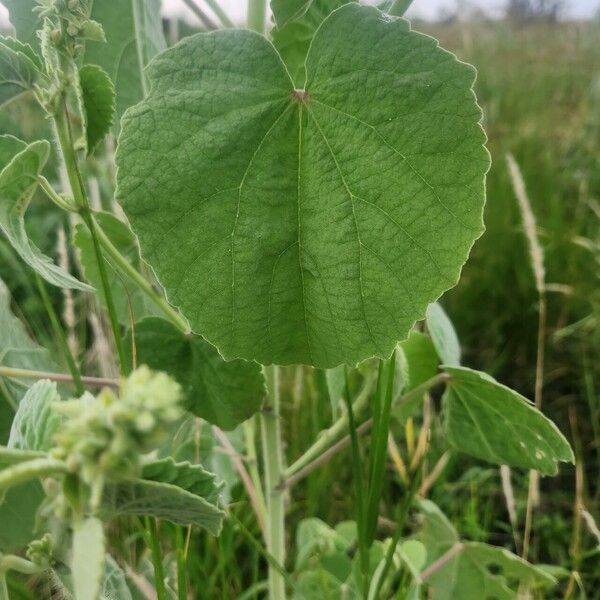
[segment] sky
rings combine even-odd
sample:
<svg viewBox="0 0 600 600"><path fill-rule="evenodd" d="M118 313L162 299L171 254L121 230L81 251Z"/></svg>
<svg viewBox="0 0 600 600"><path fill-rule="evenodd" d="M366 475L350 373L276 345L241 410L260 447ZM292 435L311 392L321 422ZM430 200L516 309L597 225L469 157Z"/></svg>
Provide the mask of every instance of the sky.
<svg viewBox="0 0 600 600"><path fill-rule="evenodd" d="M506 0L414 0L407 16L418 17L432 19L439 15L441 10L455 11L457 4L468 6L477 6L482 8L493 15L498 13L506 3ZM567 9L566 14L571 18L587 18L600 11L600 0L566 0ZM243 22L246 8L246 0L218 0L227 13L237 22ZM195 18L185 6L183 0L163 0L163 12L168 15L176 14L186 16L193 23ZM7 23L7 12L0 3L0 23ZM196 0L200 6L206 7L204 0Z"/></svg>

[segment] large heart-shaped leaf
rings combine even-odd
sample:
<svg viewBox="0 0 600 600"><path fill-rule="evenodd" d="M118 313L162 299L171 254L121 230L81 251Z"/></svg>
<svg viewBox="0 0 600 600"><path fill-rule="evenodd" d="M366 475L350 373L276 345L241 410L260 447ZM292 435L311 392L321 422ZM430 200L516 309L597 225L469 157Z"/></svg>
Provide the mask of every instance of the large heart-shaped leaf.
<svg viewBox="0 0 600 600"><path fill-rule="evenodd" d="M10 135L1 135L0 140L0 228L20 257L45 280L54 285L61 287L92 291L91 287L80 282L64 270L56 265L30 241L25 228L24 216L32 196L38 185L38 178L49 156L50 144L44 140L28 144Z"/></svg>
<svg viewBox="0 0 600 600"><path fill-rule="evenodd" d="M559 461L574 463L573 452L568 442L552 421L545 417L529 400L507 387L498 383L489 375L466 368L444 366L445 371L451 376L444 395L445 428L448 439L456 448L464 452L496 464L535 469L544 474L552 475L557 473Z"/></svg>
<svg viewBox="0 0 600 600"><path fill-rule="evenodd" d="M304 363L326 368L374 356L388 357L397 341L406 336L415 319L423 318L427 305L455 283L474 240L481 234L485 176L489 163L473 91L474 70L437 46L435 39L410 31L407 21L389 18L375 8L349 4L331 13L315 34L306 61L306 90L296 90L275 48L263 37L251 32L230 30L193 36L157 57L149 67L150 95L125 115L118 150L118 196L140 241L143 255L153 266L171 301L181 309L195 330L217 346L225 358L255 359L262 363Z"/></svg>
<svg viewBox="0 0 600 600"><path fill-rule="evenodd" d="M10 101L25 92L32 90L35 82L40 74L37 66L35 62L35 55L31 47L21 43L12 38L0 36L0 106Z"/></svg>
<svg viewBox="0 0 600 600"><path fill-rule="evenodd" d="M171 323L159 318L146 318L135 325L135 335L136 357L139 364L145 364L153 369L165 371L175 378L182 387L184 394L186 408L195 414L224 429L231 430L258 411L265 398L265 382L260 366L256 363L242 360L224 361L215 348L199 336L183 334ZM126 348L132 348L131 332L126 340Z"/></svg>

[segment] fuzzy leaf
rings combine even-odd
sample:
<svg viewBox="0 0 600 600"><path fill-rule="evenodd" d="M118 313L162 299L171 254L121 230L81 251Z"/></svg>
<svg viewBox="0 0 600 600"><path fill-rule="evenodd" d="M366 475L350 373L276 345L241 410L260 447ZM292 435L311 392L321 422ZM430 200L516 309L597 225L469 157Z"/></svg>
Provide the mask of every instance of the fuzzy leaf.
<svg viewBox="0 0 600 600"><path fill-rule="evenodd" d="M9 135L1 135L0 143L0 230L4 233L15 250L26 263L48 282L59 287L93 291L91 287L80 282L55 264L49 257L45 255L29 240L24 223L24 216L32 196L38 185L37 178L40 174L49 156L50 144L44 140L27 144Z"/></svg>
<svg viewBox="0 0 600 600"><path fill-rule="evenodd" d="M74 596L76 600L98 600L100 592L105 565L105 546L103 526L100 520L92 516L75 525L73 533L73 542L71 568L74 590Z"/></svg>
<svg viewBox="0 0 600 600"><path fill-rule="evenodd" d="M101 600L134 600L127 584L126 575L113 558L108 553L105 557L105 564L100 597Z"/></svg>
<svg viewBox="0 0 600 600"><path fill-rule="evenodd" d="M573 452L568 442L553 422L536 409L529 400L507 387L500 384L487 374L466 368L443 366L444 370L451 376L444 397L445 430L449 442L460 451L493 463L538 470L541 474L552 475L557 473L559 461L574 463Z"/></svg>
<svg viewBox="0 0 600 600"><path fill-rule="evenodd" d="M534 589L555 584L555 580L541 569L532 565L505 549L475 542L460 542L457 533L446 517L434 503L426 500L419 503L425 519L420 536L427 549L427 562L429 566L454 547L458 552L440 568L433 573L427 580L432 600L450 600L456 598L467 600L479 600L483 598L493 598L499 600L513 600L518 597L519 586L524 585Z"/></svg>
<svg viewBox="0 0 600 600"><path fill-rule="evenodd" d="M8 444L9 448L25 450L48 451L53 445L52 438L60 426L61 418L51 407L51 403L60 400L56 384L47 380L42 380L35 383L27 392L19 404L18 408L13 421Z"/></svg>
<svg viewBox="0 0 600 600"><path fill-rule="evenodd" d="M23 93L31 90L40 73L32 57L36 56L31 48L23 44L12 38L0 36L0 107Z"/></svg>
<svg viewBox="0 0 600 600"><path fill-rule="evenodd" d="M102 68L95 65L85 65L79 71L79 77L82 95L85 118L85 126L87 141L87 153L91 153L109 131L113 123L115 108L115 92L113 84L110 78Z"/></svg>
<svg viewBox="0 0 600 600"><path fill-rule="evenodd" d="M329 15L314 37L306 63L306 92L296 92L278 54L265 38L250 31L228 30L189 37L155 59L147 71L152 84L150 95L125 115L117 153L119 197L146 258L153 267L171 302L180 308L195 330L216 346L225 358L253 359L263 364L307 364L327 368L376 356L388 358L397 341L407 335L415 320L423 317L428 304L455 283L474 240L481 234L485 175L489 162L479 121L481 113L472 93L474 70L437 46L432 38L410 31L406 21L390 19L374 8L349 4Z"/></svg>
<svg viewBox="0 0 600 600"><path fill-rule="evenodd" d="M161 0L132 0L115 2L115 0L94 0L91 17L102 25L106 38L106 43L90 41L86 43L84 62L101 66L108 74L113 81L116 91L116 107L118 118L130 106L141 100L145 94L144 69L153 56L166 47L162 29L162 22L160 14Z"/></svg>
<svg viewBox="0 0 600 600"><path fill-rule="evenodd" d="M126 479L106 485L103 502L103 510L110 515L120 514L152 516L182 525L195 524L207 530L214 535L219 535L225 512L216 504L220 488L214 481L215 475L204 470L201 466L188 463L176 463L170 458L149 463L144 466L141 478Z"/></svg>
<svg viewBox="0 0 600 600"><path fill-rule="evenodd" d="M130 309L134 319L140 319L146 316L156 314L157 308L140 289L137 285L111 265L107 264L107 274L118 318L121 323L127 325L131 323ZM146 271L147 267L140 257L139 248L136 238L126 224L110 213L104 212L98 212L94 216L102 230L116 248L132 265L138 271ZM98 289L102 289L102 285L91 236L87 227L81 223L76 225L72 243L80 250L80 260L86 280ZM99 301L105 306L105 299L103 294L98 294Z"/></svg>
<svg viewBox="0 0 600 600"><path fill-rule="evenodd" d="M145 364L153 369L165 371L177 380L182 387L185 397L185 405L188 410L223 429L231 430L258 411L265 397L265 382L259 364L242 360L224 361L215 348L199 336L184 335L171 323L159 318L146 318L135 325L136 358L139 364ZM131 349L131 333L125 341L125 348Z"/></svg>
<svg viewBox="0 0 600 600"><path fill-rule="evenodd" d="M440 304L436 302L429 305L426 314L426 322L428 331L441 362L450 366L460 366L461 354L460 344L453 325L449 318Z"/></svg>
<svg viewBox="0 0 600 600"><path fill-rule="evenodd" d="M287 67L293 80L299 88L304 86L305 75L304 62L312 39L317 29L324 19L334 10L346 4L349 0L304 0L295 7L293 2L284 2L280 0L272 0L272 6L277 23L284 22L271 31L274 45L278 51ZM287 18L292 10L296 10L291 17Z"/></svg>

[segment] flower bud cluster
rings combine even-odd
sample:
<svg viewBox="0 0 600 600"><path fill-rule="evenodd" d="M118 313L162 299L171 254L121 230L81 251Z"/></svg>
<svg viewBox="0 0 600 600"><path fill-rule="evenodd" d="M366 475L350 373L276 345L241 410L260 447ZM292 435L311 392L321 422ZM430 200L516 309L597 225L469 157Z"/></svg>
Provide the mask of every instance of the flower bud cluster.
<svg viewBox="0 0 600 600"><path fill-rule="evenodd" d="M164 373L151 371L148 367L142 366L121 382L118 394L108 389L103 389L96 398L87 392L79 399L54 404L55 409L67 417L63 428L55 437L56 446L52 452L55 457L65 461L70 472L77 474L83 482L91 486L99 479L137 475L139 471L141 455L154 449L164 438L173 423L181 417L182 410L179 404L181 394L180 385Z"/></svg>

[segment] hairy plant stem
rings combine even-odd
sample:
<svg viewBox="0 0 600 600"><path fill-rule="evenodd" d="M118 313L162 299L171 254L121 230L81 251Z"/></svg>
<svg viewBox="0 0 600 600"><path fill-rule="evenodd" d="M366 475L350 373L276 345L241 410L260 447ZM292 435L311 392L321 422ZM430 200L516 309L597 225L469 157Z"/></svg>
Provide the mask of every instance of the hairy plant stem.
<svg viewBox="0 0 600 600"><path fill-rule="evenodd" d="M62 461L50 458L44 457L24 462L19 463L8 468L4 469L0 472L0 492L14 486L32 479L49 476L55 473L66 473L67 469L66 464Z"/></svg>
<svg viewBox="0 0 600 600"><path fill-rule="evenodd" d="M175 526L175 539L177 562L177 590L178 600L187 600L188 595L187 592L187 583L186 562L187 560L185 548L184 531L183 527L179 526Z"/></svg>
<svg viewBox="0 0 600 600"><path fill-rule="evenodd" d="M10 600L7 583L6 578L6 573L0 571L0 600Z"/></svg>
<svg viewBox="0 0 600 600"><path fill-rule="evenodd" d="M187 322L166 300L166 299L156 292L149 281L130 264L127 260L112 243L95 219L93 218L99 243L106 253L112 260L115 265L136 284L139 288L164 314L180 331L186 335L190 334L191 330Z"/></svg>
<svg viewBox="0 0 600 600"><path fill-rule="evenodd" d="M247 22L248 28L262 34L264 31L266 16L266 0L248 0L247 7Z"/></svg>
<svg viewBox="0 0 600 600"><path fill-rule="evenodd" d="M98 238L95 224L91 214L89 203L79 168L77 156L74 148L73 137L65 99L63 98L60 106L54 116L54 120L58 139L73 197L78 208L82 219L90 231L99 272L102 283L104 295L120 364L120 370L124 374L128 371L126 356L121 338L120 327L107 275L104 259Z"/></svg>
<svg viewBox="0 0 600 600"><path fill-rule="evenodd" d="M39 275L35 273L36 284L40 293L41 298L51 323L52 329L57 342L62 352L74 382L77 395L81 396L84 392L84 388L79 368L73 355L68 345L66 337L64 333L62 325L54 309L45 284Z"/></svg>
<svg viewBox="0 0 600 600"><path fill-rule="evenodd" d="M74 383L73 376L66 374L32 370L0 366L0 377L14 378L33 379L39 380L43 379L63 383ZM119 381L115 379L86 376L81 376L81 382L86 385L93 386L103 386L118 387Z"/></svg>
<svg viewBox="0 0 600 600"><path fill-rule="evenodd" d="M261 432L264 467L264 483L267 512L266 534L267 538L267 549L277 563L285 566L285 516L284 493L278 486L283 470L283 454L281 433L280 412L279 367L275 365L264 367L267 386L267 402L261 412ZM269 600L285 600L285 581L280 572L269 562Z"/></svg>

